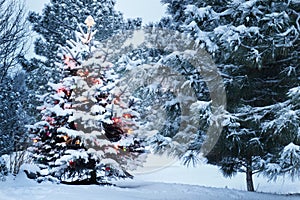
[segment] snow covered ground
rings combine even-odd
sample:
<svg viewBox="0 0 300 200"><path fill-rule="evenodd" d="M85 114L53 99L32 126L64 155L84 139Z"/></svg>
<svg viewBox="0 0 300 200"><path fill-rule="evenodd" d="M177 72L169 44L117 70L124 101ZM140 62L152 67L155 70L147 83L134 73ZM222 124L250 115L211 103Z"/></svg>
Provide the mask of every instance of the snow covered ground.
<svg viewBox="0 0 300 200"><path fill-rule="evenodd" d="M0 200L66 200L70 199L75 200L92 200L96 199L119 200L164 200L195 200L199 199L208 200L224 199L245 200L256 200L260 199L267 200L295 200L300 198L300 196L281 195L277 195L258 193L253 193L229 189L224 189L212 188L190 185L145 182L141 183L124 184L123 187L110 187L88 186L68 186L64 185L42 184L37 185L33 183L27 183L26 185L18 183L14 184L1 185L0 196Z"/></svg>
<svg viewBox="0 0 300 200"><path fill-rule="evenodd" d="M241 199L250 200L289 200L300 199L300 195L287 195L290 193L300 193L300 182L293 182L286 180L284 183L282 180L275 183L266 181L261 177L255 179L255 183L256 187L259 192L255 193L246 192L244 176L240 175L231 179L224 179L215 167L207 165L202 165L196 168L186 168L176 163L171 166L149 173L138 173L134 179L117 182L117 187L105 186L75 186L59 185L48 183L39 184L33 181L26 179L24 174L17 176L16 180L9 180L5 182L0 182L0 200L65 200L69 199L76 200L92 200L96 199L119 200L163 200L195 200L199 199L208 200L224 199L229 200L236 200ZM270 191L272 194L265 193Z"/></svg>
<svg viewBox="0 0 300 200"><path fill-rule="evenodd" d="M210 187L225 188L241 190L246 190L246 179L245 174L239 174L231 178L225 178L221 173L216 166L213 166L204 164L194 168L192 167L188 168L183 166L178 163L173 164L173 165L161 170L157 170L157 171L153 173L139 174L135 176L135 179L141 181L159 182L170 183L177 183ZM268 181L265 177L259 176L260 177L254 176L254 184L256 191L261 192L271 193L284 194L300 193L300 180L291 181L289 178L278 178L276 182Z"/></svg>

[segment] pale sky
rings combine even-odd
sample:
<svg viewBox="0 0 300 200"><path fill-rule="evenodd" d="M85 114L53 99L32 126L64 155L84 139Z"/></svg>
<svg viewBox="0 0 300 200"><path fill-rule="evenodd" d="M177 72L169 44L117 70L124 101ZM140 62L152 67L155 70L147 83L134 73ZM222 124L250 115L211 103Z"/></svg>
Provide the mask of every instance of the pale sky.
<svg viewBox="0 0 300 200"><path fill-rule="evenodd" d="M116 0L116 10L120 11L124 14L125 18L132 18L139 17L143 18L143 23L147 24L149 22L154 21L158 21L164 14L165 8L161 5L160 0ZM40 11L43 9L44 4L50 2L50 0L25 0L26 3L29 10Z"/></svg>

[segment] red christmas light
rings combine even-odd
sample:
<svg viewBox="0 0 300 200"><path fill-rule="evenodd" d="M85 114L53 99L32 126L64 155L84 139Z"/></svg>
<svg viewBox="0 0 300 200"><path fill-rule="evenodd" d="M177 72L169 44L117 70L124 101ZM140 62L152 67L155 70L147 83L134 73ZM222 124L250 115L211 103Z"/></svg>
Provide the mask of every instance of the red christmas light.
<svg viewBox="0 0 300 200"><path fill-rule="evenodd" d="M101 84L101 80L99 79L94 79L93 82L95 84Z"/></svg>
<svg viewBox="0 0 300 200"><path fill-rule="evenodd" d="M115 123L116 125L116 123L120 123L121 121L122 120L118 117L113 117L112 119L114 124Z"/></svg>
<svg viewBox="0 0 300 200"><path fill-rule="evenodd" d="M132 115L128 113L124 113L123 116L123 117L127 119L132 118Z"/></svg>
<svg viewBox="0 0 300 200"><path fill-rule="evenodd" d="M65 91L66 90L63 86L62 88L58 88L57 91L57 93L61 93Z"/></svg>
<svg viewBox="0 0 300 200"><path fill-rule="evenodd" d="M69 162L69 166L71 167L75 167L76 163L75 161L71 160Z"/></svg>

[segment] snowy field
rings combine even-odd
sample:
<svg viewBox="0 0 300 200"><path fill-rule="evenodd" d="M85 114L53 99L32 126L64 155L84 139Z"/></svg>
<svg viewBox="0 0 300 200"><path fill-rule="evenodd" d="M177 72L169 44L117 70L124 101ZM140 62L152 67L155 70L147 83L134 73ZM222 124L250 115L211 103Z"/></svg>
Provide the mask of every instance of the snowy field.
<svg viewBox="0 0 300 200"><path fill-rule="evenodd" d="M300 182L285 181L281 180L275 183L266 181L261 177L255 177L255 185L257 189L258 193L245 192L245 181L243 175L239 175L231 179L224 179L215 167L207 165L203 165L196 168L185 168L176 163L169 167L149 173L143 173L137 174L133 180L117 181L117 187L107 186L75 186L59 185L48 183L39 184L33 181L27 179L22 174L17 177L15 181L11 180L4 182L0 182L0 200L65 200L69 199L76 200L99 200L103 199L112 200L167 200L196 200L200 199L207 200L218 200L222 199L231 200L251 200L289 200L300 199L300 195L295 194L300 192Z"/></svg>

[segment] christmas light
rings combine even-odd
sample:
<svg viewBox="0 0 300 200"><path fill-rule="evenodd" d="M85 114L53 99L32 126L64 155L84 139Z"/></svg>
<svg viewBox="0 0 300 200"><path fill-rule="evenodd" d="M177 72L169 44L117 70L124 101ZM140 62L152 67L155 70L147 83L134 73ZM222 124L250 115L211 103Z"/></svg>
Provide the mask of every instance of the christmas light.
<svg viewBox="0 0 300 200"><path fill-rule="evenodd" d="M76 162L72 160L69 161L69 166L74 167L75 167Z"/></svg>
<svg viewBox="0 0 300 200"><path fill-rule="evenodd" d="M65 140L63 141L66 141L68 140L68 136L63 136L61 137Z"/></svg>
<svg viewBox="0 0 300 200"><path fill-rule="evenodd" d="M112 119L114 123L120 123L121 121L121 119L117 117L113 117Z"/></svg>
<svg viewBox="0 0 300 200"><path fill-rule="evenodd" d="M89 75L89 71L88 70L84 71L82 70L78 70L77 74L82 77L87 77Z"/></svg>
<svg viewBox="0 0 300 200"><path fill-rule="evenodd" d="M128 129L127 132L128 134L132 134L133 132L133 130L132 129Z"/></svg>
<svg viewBox="0 0 300 200"><path fill-rule="evenodd" d="M79 139L78 141L77 139L75 142L76 145L79 145L80 143Z"/></svg>
<svg viewBox="0 0 300 200"><path fill-rule="evenodd" d="M37 139L33 139L33 143L37 143L39 141Z"/></svg>
<svg viewBox="0 0 300 200"><path fill-rule="evenodd" d="M116 105L120 104L118 103L120 102L116 99L112 102Z"/></svg>
<svg viewBox="0 0 300 200"><path fill-rule="evenodd" d="M123 117L127 119L132 118L132 115L128 113L125 113L124 115L123 113Z"/></svg>
<svg viewBox="0 0 300 200"><path fill-rule="evenodd" d="M99 79L93 79L93 83L96 84L101 84L101 80Z"/></svg>
<svg viewBox="0 0 300 200"><path fill-rule="evenodd" d="M68 98L71 94L72 93L68 90L66 91L65 92L66 96L68 96Z"/></svg>
<svg viewBox="0 0 300 200"><path fill-rule="evenodd" d="M92 16L88 16L85 21L85 23L89 29L90 28L92 27L96 24Z"/></svg>
<svg viewBox="0 0 300 200"><path fill-rule="evenodd" d="M66 90L63 86L62 88L58 88L57 91L57 93L61 93L65 91Z"/></svg>

